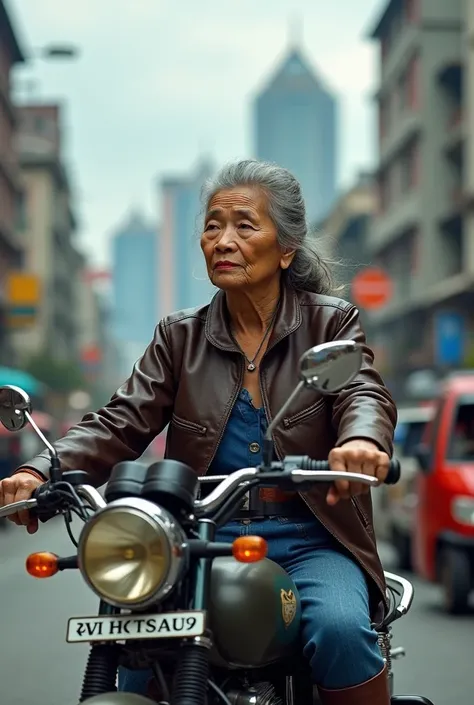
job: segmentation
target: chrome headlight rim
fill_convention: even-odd
[[[115,500],[94,514],[83,527],[78,543],[78,566],[83,578],[92,591],[103,601],[112,606],[133,611],[140,611],[165,599],[176,586],[182,575],[186,564],[187,548],[187,539],[183,529],[178,523],[173,515],[162,507],[146,499],[130,497]],[[85,552],[87,548],[87,543],[92,531],[103,518],[113,513],[118,514],[123,512],[134,514],[145,520],[156,532],[161,538],[166,551],[167,569],[153,592],[144,598],[126,602],[111,598],[100,591],[85,569]]]

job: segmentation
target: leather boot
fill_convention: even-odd
[[[368,681],[351,687],[333,690],[328,690],[318,686],[319,695],[322,705],[390,705],[390,698],[388,677],[385,665],[381,672]]]

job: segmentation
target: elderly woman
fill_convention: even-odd
[[[166,456],[193,466],[198,474],[222,474],[260,463],[264,431],[297,382],[298,359],[307,348],[327,341],[351,339],[363,345],[363,364],[357,379],[341,392],[325,398],[305,391],[273,436],[278,455],[305,453],[319,460],[329,458],[332,469],[366,473],[384,479],[388,469],[396,417],[395,405],[373,365],[373,354],[367,346],[356,307],[331,295],[331,276],[307,230],[304,203],[298,182],[285,168],[255,161],[242,161],[225,167],[205,192],[205,214],[201,244],[210,280],[219,290],[209,305],[172,314],[158,323],[153,340],[127,380],[103,409],[89,414],[56,445],[63,467],[87,470],[97,485],[107,482],[113,464],[140,456],[155,436],[169,423]],[[269,543],[269,557],[289,571],[301,595],[303,648],[323,703],[389,705],[386,671],[370,619],[385,609],[385,583],[373,532],[371,498],[362,485],[341,482],[303,494],[264,491],[256,505],[221,530],[218,539],[230,541],[245,531],[264,536]],[[47,454],[38,456],[0,485],[0,505],[26,498],[47,476],[49,461]],[[134,673],[121,674],[121,689],[146,692],[146,673],[138,684]],[[33,533],[38,525],[25,513],[13,518]]]

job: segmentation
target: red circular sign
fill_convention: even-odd
[[[361,271],[354,277],[351,288],[352,298],[355,304],[361,308],[367,310],[376,310],[385,306],[392,297],[393,285],[390,277],[383,269],[375,268],[367,268]]]

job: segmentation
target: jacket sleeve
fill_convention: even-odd
[[[167,425],[171,417],[174,400],[174,388],[171,353],[165,325],[162,320],[155,330],[154,338],[134,367],[132,374],[114,395],[108,404],[96,412],[86,414],[80,423],[70,429],[66,435],[54,444],[58,452],[63,470],[78,469],[88,472],[94,484],[98,486],[106,482],[114,465],[120,461],[137,459],[146,449],[150,443]],[[46,478],[49,474],[49,454],[44,452],[22,466],[38,472]]]
[[[362,364],[359,374],[347,387],[335,396],[333,404],[333,423],[338,437],[337,446],[340,446],[350,440],[363,438],[374,442],[391,457],[393,450],[394,431],[397,420],[397,410],[394,402],[380,375],[373,366],[374,355],[371,349],[367,346],[365,334],[361,326],[359,312],[353,305],[341,312],[333,340],[352,340],[362,346]]]

